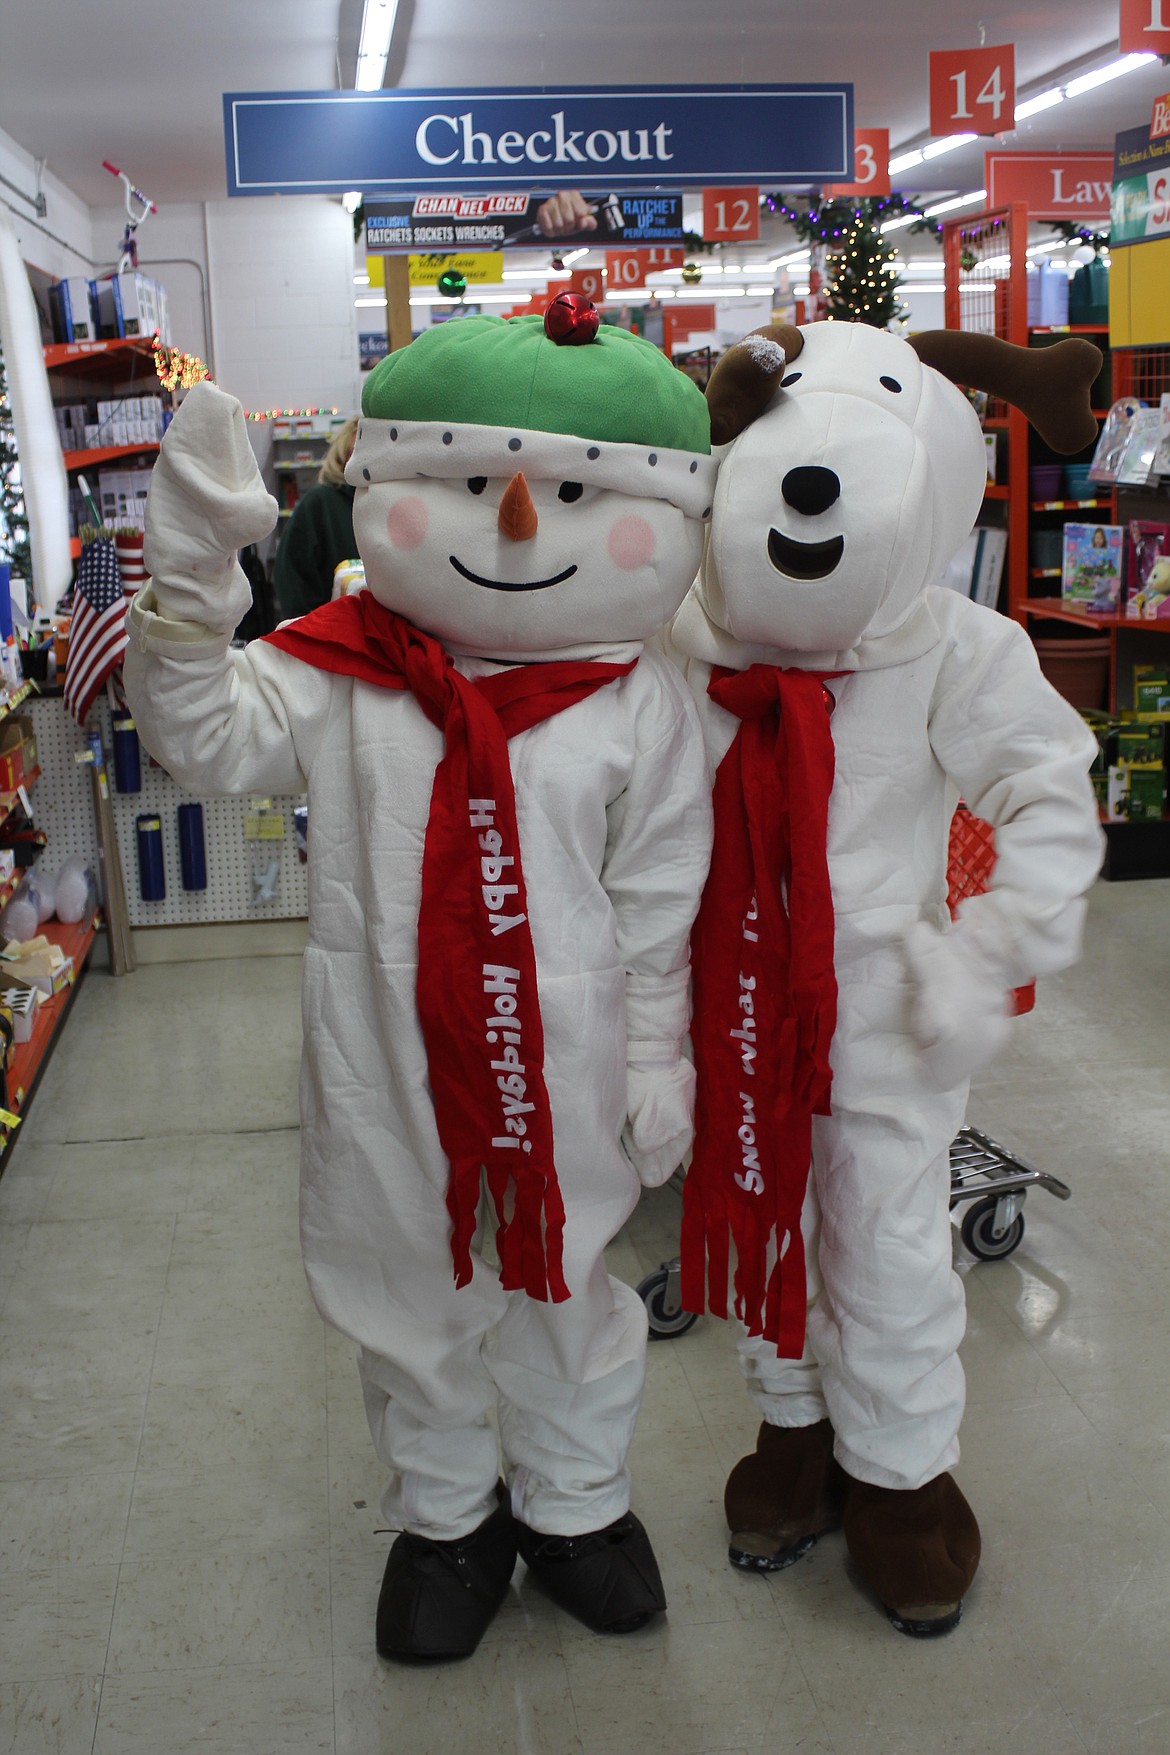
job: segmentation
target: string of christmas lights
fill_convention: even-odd
[[[186,389],[210,377],[209,369],[199,357],[162,343],[157,333],[153,338],[154,362],[157,376],[165,389],[172,391],[178,388]]]

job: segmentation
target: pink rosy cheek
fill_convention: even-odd
[[[637,515],[628,515],[619,519],[610,530],[607,542],[608,553],[615,565],[625,570],[634,570],[646,565],[653,559],[656,547],[655,533],[646,519]]]
[[[387,516],[387,529],[390,541],[397,549],[412,550],[421,545],[427,535],[429,520],[427,508],[422,499],[417,496],[407,496],[394,503]]]

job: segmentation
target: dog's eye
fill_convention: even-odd
[[[884,388],[893,393],[901,393],[903,387],[893,376],[883,375],[879,381]]]
[[[558,497],[562,502],[571,503],[580,499],[583,493],[583,484],[575,481],[563,481],[558,488]]]
[[[794,384],[802,378],[803,373],[799,371],[794,371],[783,378],[780,382],[780,388],[786,388]]]
[[[480,477],[469,478],[467,484],[469,490],[472,494],[479,495],[485,491],[487,484],[487,478],[480,475]]]

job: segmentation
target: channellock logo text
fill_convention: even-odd
[[[550,118],[551,129],[537,129],[527,135],[508,129],[496,136],[475,129],[473,111],[455,115],[437,113],[426,116],[415,132],[417,154],[428,164],[439,166],[453,163],[518,165],[634,163],[648,161],[669,162],[673,156],[666,143],[673,131],[662,122],[651,128],[607,130],[566,129],[564,111],[555,112]]]

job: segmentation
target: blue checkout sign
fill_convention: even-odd
[[[853,86],[786,84],[742,87],[676,86],[637,88],[566,87],[559,90],[409,90],[226,94],[223,98],[228,191],[231,196],[303,193],[458,191],[575,187],[587,191],[640,188],[799,184],[850,180],[853,173]]]

